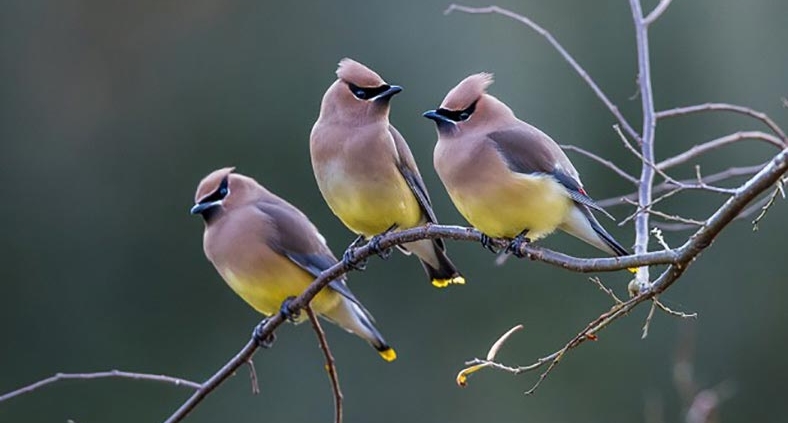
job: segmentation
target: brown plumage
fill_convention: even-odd
[[[298,296],[323,271],[337,262],[317,229],[301,211],[266,189],[250,178],[233,172],[234,168],[224,168],[212,172],[201,181],[195,195],[195,204],[191,213],[201,215],[205,222],[203,245],[206,256],[229,286],[244,300],[263,315],[270,316],[278,312],[286,298]],[[372,317],[350,291],[344,280],[334,280],[310,302],[315,312],[369,342],[388,361],[397,357],[374,326]]]
[[[536,240],[560,229],[610,254],[622,256],[629,254],[599,223],[593,215],[591,209],[608,214],[590,198],[583,187],[577,171],[559,145],[542,131],[518,119],[509,107],[485,91],[492,81],[492,74],[482,73],[468,76],[449,92],[438,109],[426,112],[424,116],[436,122],[439,138],[434,151],[434,165],[456,207],[472,225],[487,235],[493,237]]]
[[[310,141],[311,160],[318,186],[330,208],[350,230],[365,238],[370,238],[392,229],[405,229],[428,223],[437,223],[427,191],[413,157],[404,138],[389,122],[389,100],[402,89],[388,84],[378,74],[360,63],[347,58],[340,61],[337,73],[338,79],[328,88],[322,100],[319,117],[312,130]],[[464,279],[446,255],[442,240],[425,240],[407,244],[402,248],[406,253],[413,252],[418,256],[433,284],[441,287],[453,283],[464,283]]]

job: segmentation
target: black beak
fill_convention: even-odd
[[[430,110],[423,113],[424,117],[434,121],[440,126],[444,125],[449,124],[453,126],[456,123],[449,118],[438,113],[437,110]]]
[[[401,92],[404,89],[400,86],[394,85],[391,85],[387,90],[381,93],[375,97],[375,100],[388,100],[395,95]]]
[[[219,205],[219,203],[217,202],[209,202],[205,203],[200,203],[196,204],[190,209],[190,213],[193,215],[202,214],[208,210],[214,207]]]

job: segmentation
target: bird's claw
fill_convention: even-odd
[[[351,245],[343,254],[342,261],[348,268],[359,271],[365,271],[368,259],[358,260],[355,255],[355,248]]]
[[[269,319],[267,318],[261,321],[253,330],[252,337],[259,347],[267,349],[272,347],[276,339],[275,333],[271,333],[266,336],[263,332],[263,330]]]
[[[377,255],[382,259],[386,260],[390,257],[393,251],[391,247],[385,249],[381,248],[380,243],[382,238],[385,233],[379,235],[373,236],[369,242],[369,247],[371,252]]]
[[[490,251],[495,254],[499,252],[497,248],[495,247],[494,243],[494,239],[483,233],[481,235],[481,243],[484,248]]]
[[[510,253],[515,256],[523,259],[524,255],[521,251],[523,245],[531,242],[531,240],[526,237],[525,233],[521,233],[521,234],[514,238],[509,244],[506,248],[505,252]]]
[[[296,322],[296,321],[300,315],[300,310],[293,310],[290,306],[292,302],[295,298],[291,296],[286,298],[282,303],[280,307],[280,312],[288,321],[292,322]]]

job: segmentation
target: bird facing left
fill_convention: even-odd
[[[337,260],[326,244],[325,240],[305,214],[289,203],[266,189],[253,179],[237,173],[231,167],[217,170],[203,178],[197,189],[191,213],[201,215],[205,224],[203,247],[206,256],[233,291],[260,313],[269,316],[279,312],[281,305],[289,298],[300,295],[319,274],[335,264]],[[373,324],[374,319],[349,289],[344,279],[333,281],[314,297],[310,304],[317,314],[367,341],[387,361],[394,361],[396,354]]]

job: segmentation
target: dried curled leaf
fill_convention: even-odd
[[[499,350],[512,334],[517,331],[523,329],[523,325],[519,324],[510,329],[500,337],[496,341],[491,347],[486,356],[486,362],[472,365],[461,370],[456,377],[456,382],[459,387],[466,387],[468,376],[490,365],[489,362],[492,362],[495,358]]]

